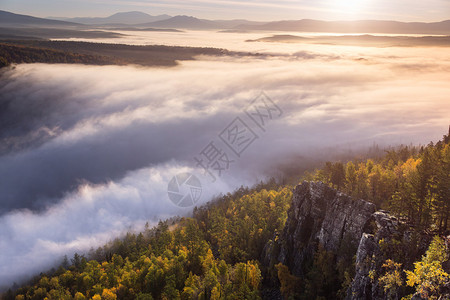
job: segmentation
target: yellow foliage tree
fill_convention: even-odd
[[[383,285],[385,293],[386,293],[389,299],[397,299],[398,288],[403,285],[403,281],[401,277],[401,264],[397,263],[390,259],[389,259],[381,266],[387,270],[385,274],[379,278],[379,282]]]
[[[416,286],[416,290],[423,298],[430,299],[438,299],[439,295],[439,291],[442,286],[443,285],[450,280],[449,274],[444,271],[442,267],[442,263],[447,260],[447,255],[444,242],[440,237],[436,236],[431,243],[424,257],[423,255],[422,261],[414,263],[415,268],[414,271],[406,271],[407,279],[407,285],[412,286]]]

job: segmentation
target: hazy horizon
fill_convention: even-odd
[[[22,14],[26,14],[44,18],[51,17],[106,17],[119,12],[140,11],[152,15],[187,15],[205,19],[218,20],[248,19],[248,20],[265,22],[283,20],[315,19],[329,21],[362,20],[390,20],[408,22],[437,22],[449,19],[450,11],[450,1],[442,0],[434,0],[425,2],[416,0],[412,1],[398,0],[394,2],[386,0],[379,1],[369,0],[358,0],[336,1],[329,0],[319,1],[308,0],[298,1],[236,1],[206,0],[185,2],[179,1],[105,1],[101,0],[91,1],[85,0],[77,1],[73,0],[55,3],[51,0],[4,0],[0,5],[0,9]]]

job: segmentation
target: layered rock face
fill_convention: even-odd
[[[388,241],[393,237],[400,237],[404,239],[410,239],[411,235],[411,231],[399,232],[399,221],[394,217],[383,211],[376,211],[371,217],[370,221],[374,221],[376,228],[373,232],[364,232],[361,238],[356,255],[356,273],[351,286],[348,292],[347,299],[384,299],[385,295],[383,289],[378,283],[376,276],[379,272],[383,263],[383,256],[380,247],[380,240],[384,240]]]
[[[403,254],[402,257],[397,257],[397,261],[404,261],[403,267],[413,269],[413,262],[419,260],[426,251],[434,235],[425,233],[415,234],[413,228],[401,222],[395,217],[384,211],[381,210],[374,213],[368,221],[372,224],[376,224],[375,228],[366,229],[361,238],[356,255],[355,269],[356,273],[347,295],[347,299],[389,299],[383,288],[379,283],[378,280],[382,273],[382,266],[385,261],[388,252],[391,256],[395,252],[397,256]],[[421,299],[417,294],[413,299]]]
[[[304,182],[294,189],[293,200],[285,227],[278,239],[279,247],[278,261],[288,266],[293,274],[299,276],[303,275],[302,265],[305,260],[312,257],[319,243],[327,250],[336,253],[343,243],[357,247],[368,221],[376,209],[375,205],[363,200],[356,200],[333,189],[322,183]]]
[[[354,199],[329,187],[325,184],[318,182],[303,182],[294,189],[292,204],[288,212],[288,216],[284,230],[267,243],[264,252],[263,262],[266,266],[270,267],[279,262],[287,266],[293,274],[300,277],[304,277],[305,262],[311,261],[320,244],[324,249],[333,253],[337,263],[342,259],[348,261],[348,257],[356,255],[355,268],[355,276],[348,290],[346,299],[388,299],[383,289],[378,282],[378,278],[382,272],[382,266],[386,258],[386,252],[393,253],[400,253],[402,260],[413,263],[427,250],[431,237],[426,235],[414,236],[412,229],[384,211],[376,211],[375,205],[360,199]]]

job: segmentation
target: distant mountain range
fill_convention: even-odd
[[[191,16],[175,16],[168,19],[159,21],[140,24],[142,26],[146,26],[154,28],[173,28],[194,29],[218,29],[223,28],[222,25],[216,22],[212,21],[199,19]]]
[[[270,22],[260,25],[240,25],[235,29],[252,30],[288,31],[307,32],[323,32],[346,33],[386,33],[409,34],[450,34],[450,20],[439,22],[428,23],[420,22],[408,22],[388,21],[372,20],[350,21],[322,21],[306,19],[301,20],[283,21]]]
[[[138,24],[141,26],[148,26],[154,28],[169,28],[192,29],[202,29],[206,30],[211,29],[232,29],[239,26],[257,26],[265,24],[264,22],[258,22],[246,20],[239,19],[235,20],[212,20],[200,19],[190,16],[186,16],[175,16],[164,20],[142,24]]]
[[[450,35],[450,20],[439,22],[426,23],[422,22],[405,22],[372,20],[350,21],[322,21],[305,19],[301,20],[280,21],[264,23],[245,20],[211,20],[201,19],[190,16],[174,16],[164,15],[152,16],[145,13],[136,11],[117,13],[111,16],[103,18],[59,18],[59,20],[38,18],[29,16],[16,14],[4,11],[0,11],[0,26],[98,26],[109,27],[114,26],[115,30],[121,27],[151,28],[211,30],[225,29],[231,32],[252,31],[280,31],[313,32],[354,33],[379,33],[402,34],[437,34]]]
[[[17,14],[1,10],[0,11],[0,25],[7,26],[7,25],[12,26],[18,27],[25,26],[74,26],[81,25],[71,22],[64,21],[58,20],[53,20],[41,18],[34,17],[26,15]]]
[[[132,25],[153,22],[159,21],[171,18],[171,16],[165,14],[163,15],[153,16],[142,12],[136,11],[131,11],[129,12],[120,12],[112,15],[108,17],[84,17],[68,18],[48,17],[48,19],[52,19],[72,22],[90,25],[115,24],[123,24]]]

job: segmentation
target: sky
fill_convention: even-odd
[[[96,16],[105,17],[118,12],[131,11],[140,11],[153,15],[165,14],[174,15],[189,15],[200,18],[215,19],[239,19],[243,18],[251,20],[262,21],[301,19],[342,20],[374,19],[383,20],[414,21],[432,22],[450,19],[450,0],[310,0],[281,0],[277,1],[231,0],[201,0],[191,1],[171,0],[165,1],[117,0],[0,0],[0,9],[14,12],[42,17],[92,17]]]

